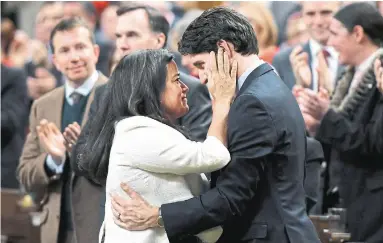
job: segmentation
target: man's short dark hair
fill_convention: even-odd
[[[178,45],[179,51],[182,55],[191,54],[196,54],[214,51],[217,52],[218,49],[217,42],[221,40],[227,41],[233,44],[236,52],[245,55],[258,54],[258,44],[255,33],[251,25],[245,17],[237,12],[231,9],[223,7],[216,7],[205,11],[188,26],[181,39]]]
[[[129,12],[130,12],[141,9],[145,11],[148,17],[149,23],[150,28],[152,32],[159,33],[163,33],[165,36],[165,40],[163,48],[166,45],[168,36],[169,28],[169,24],[167,20],[161,12],[160,12],[156,9],[150,6],[144,5],[140,5],[132,3],[130,3],[126,5],[121,7],[117,10],[117,16],[121,16]]]
[[[57,24],[52,31],[50,37],[50,46],[53,53],[54,53],[54,50],[53,39],[57,32],[68,31],[78,27],[82,27],[86,28],[89,32],[89,36],[92,43],[95,44],[95,40],[94,33],[84,21],[84,20],[78,17],[73,18],[65,19],[64,19]]]

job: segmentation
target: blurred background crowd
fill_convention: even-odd
[[[32,196],[20,197],[25,195],[25,190],[16,177],[16,173],[26,136],[29,132],[29,117],[33,102],[49,92],[65,84],[65,76],[55,66],[52,59],[53,51],[50,45],[50,36],[53,29],[63,18],[82,17],[94,33],[95,42],[101,47],[96,69],[108,78],[122,56],[122,52],[116,46],[116,27],[118,19],[116,10],[130,2],[89,1],[85,2],[60,1],[50,2],[13,2],[1,1],[1,169],[2,207],[2,231],[10,235],[19,233],[16,227],[27,228],[26,224],[30,224],[31,216],[18,219],[13,214],[34,204]],[[182,72],[198,78],[199,70],[192,64],[187,56],[183,57],[178,52],[177,44],[189,24],[205,10],[217,6],[225,6],[235,9],[246,17],[252,25],[257,37],[259,46],[259,57],[273,66],[291,90],[295,84],[305,82],[298,79],[293,65],[294,59],[294,47],[300,45],[309,54],[308,61],[312,71],[318,61],[314,51],[328,45],[326,56],[334,81],[329,86],[328,90],[335,90],[336,78],[345,70],[338,62],[339,53],[327,43],[331,18],[338,9],[351,2],[315,2],[281,1],[248,2],[234,1],[184,1],[159,1],[147,2],[135,2],[149,5],[164,15],[170,26],[166,46],[174,55],[179,68]],[[317,166],[319,173],[318,190],[319,200],[309,213],[315,215],[326,215],[330,208],[342,206],[342,200],[337,189],[342,182],[339,178],[343,172],[335,162],[330,166],[331,162],[342,160],[335,158],[329,147],[323,146],[324,156],[320,156]],[[383,14],[383,1],[368,2]],[[312,90],[318,90],[316,78],[313,73]],[[32,228],[25,234],[35,238]],[[134,50],[136,44],[133,39],[130,44]],[[378,179],[383,188],[383,176]],[[383,147],[377,153],[382,155]],[[35,242],[30,239],[21,242]],[[34,221],[35,226],[40,224]],[[383,190],[379,187],[374,189]],[[3,221],[8,216],[7,221]]]

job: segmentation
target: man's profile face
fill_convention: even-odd
[[[340,3],[336,1],[331,2],[302,2],[302,9],[303,19],[307,27],[307,29],[311,37],[312,38],[322,44],[325,45],[328,39],[330,34],[329,29],[330,24],[334,14],[340,7]]]
[[[145,10],[140,9],[129,12],[117,17],[116,36],[116,47],[120,57],[124,56],[133,52],[137,50],[150,49],[158,49],[162,48],[163,44],[158,42],[157,33],[153,33],[150,27],[149,20]]]
[[[198,71],[200,81],[202,84],[206,84],[208,81],[208,77],[207,72],[210,68],[210,54],[208,53],[202,53],[200,54],[193,54],[187,55],[187,56],[192,64]]]

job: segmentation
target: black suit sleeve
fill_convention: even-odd
[[[379,93],[378,101],[374,109],[370,120],[364,125],[360,125],[357,127],[352,126],[351,121],[341,114],[331,109],[327,112],[320,125],[316,134],[316,138],[323,143],[330,144],[341,151],[355,152],[360,154],[369,155],[377,155],[381,156],[383,152],[383,95]]]
[[[320,184],[321,168],[321,164],[324,160],[324,155],[323,151],[322,146],[318,141],[311,137],[307,137],[307,148],[305,168],[305,172],[304,187],[306,195],[306,209],[308,213],[319,200],[320,198]]]
[[[72,154],[70,162],[71,163],[71,167],[76,174],[78,175],[87,176],[85,175],[87,174],[80,170],[78,166],[79,158],[82,152],[82,150],[85,145],[89,132],[89,126],[90,122],[88,122],[93,120],[91,119],[94,119],[96,112],[97,112],[100,100],[102,97],[102,93],[104,89],[105,85],[98,87],[95,92],[94,100],[91,104],[88,116],[88,120],[84,126],[78,139],[76,144],[73,146],[72,150]]]
[[[183,117],[182,117],[180,122],[182,126],[186,127],[190,134],[192,139],[196,141],[205,141],[206,137],[211,121],[212,111],[211,102],[208,90],[206,86],[201,84],[196,80],[193,80],[185,82],[189,88],[188,100],[189,108],[189,112]],[[191,79],[191,77],[181,77],[184,81],[186,78]]]
[[[233,104],[230,111],[228,125],[229,150],[231,153],[231,161],[219,178],[215,188],[197,197],[185,201],[162,205],[161,209],[165,227],[168,236],[175,239],[189,234],[195,234],[204,230],[223,224],[232,217],[237,216],[241,216],[245,211],[248,205],[255,196],[258,183],[262,175],[264,168],[265,159],[273,152],[277,139],[276,131],[270,116],[260,101],[253,96],[241,95]]]
[[[26,75],[24,71],[20,69],[15,69],[2,66],[2,71],[1,78],[3,83],[1,93],[1,135],[3,142],[8,141],[20,129],[24,129],[24,126],[26,126],[26,121],[28,117],[28,99],[26,83]]]

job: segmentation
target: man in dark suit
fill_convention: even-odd
[[[338,75],[337,74],[343,70],[338,68],[337,54],[335,50],[327,45],[327,41],[330,33],[328,29],[332,16],[340,6],[340,2],[302,2],[302,10],[303,18],[308,30],[310,36],[310,40],[302,46],[289,48],[278,53],[274,58],[272,64],[282,79],[291,90],[295,84],[299,84],[299,82],[294,75],[294,66],[292,66],[291,60],[300,60],[295,64],[303,64],[299,65],[310,69],[311,73],[303,73],[303,79],[307,79],[308,85],[311,89],[317,90],[318,85],[318,81],[317,73],[314,71],[318,65],[317,55],[320,51],[324,51],[326,60],[332,73],[332,79],[335,80]],[[301,73],[305,70],[301,67],[301,71],[297,73]]]
[[[222,170],[213,173],[211,183],[213,188],[200,196],[184,201],[165,204],[158,208],[152,206],[127,186],[122,186],[133,200],[122,200],[114,197],[113,210],[115,210],[114,220],[121,227],[131,230],[140,230],[152,227],[164,227],[170,241],[179,239],[182,243],[182,237],[194,235],[202,231],[219,225],[223,225],[223,234],[217,242],[319,242],[315,229],[306,212],[304,182],[306,151],[306,139],[304,121],[294,96],[270,66],[258,58],[258,44],[252,27],[243,16],[230,9],[220,7],[207,10],[188,26],[180,41],[179,50],[183,55],[190,55],[195,66],[200,69],[201,82],[207,83],[206,70],[211,69],[209,56],[210,51],[220,52],[224,49],[230,59],[238,62],[237,86],[239,90],[231,106],[228,119],[228,148],[231,154],[231,162]]]
[[[16,178],[16,170],[25,139],[25,132],[27,123],[26,121],[28,117],[28,98],[26,84],[26,74],[21,70],[7,67],[2,64],[1,67],[1,188],[18,188],[19,184]]]

